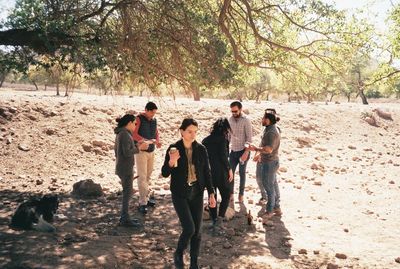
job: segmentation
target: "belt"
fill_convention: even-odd
[[[188,186],[190,186],[190,187],[198,183],[197,180],[192,182],[187,182]]]

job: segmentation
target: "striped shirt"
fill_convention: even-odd
[[[244,149],[245,147],[244,145],[246,142],[251,143],[252,141],[252,135],[253,137],[252,130],[251,121],[241,113],[240,117],[236,118],[232,116],[229,119],[230,126],[232,130],[231,134],[230,135],[230,142],[231,150],[234,151],[240,151]]]

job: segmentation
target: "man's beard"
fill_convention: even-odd
[[[241,114],[239,113],[235,114],[233,114],[234,119],[235,118],[239,118]]]

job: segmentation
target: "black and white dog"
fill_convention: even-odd
[[[45,194],[41,199],[37,198],[32,198],[25,202],[19,205],[13,216],[11,221],[10,228],[16,229],[31,230],[31,229],[40,231],[45,232],[55,232],[55,227],[49,223],[53,221],[54,215],[58,208],[59,204],[59,200],[57,195]]]

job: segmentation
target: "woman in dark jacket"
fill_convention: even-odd
[[[139,144],[138,147],[134,144],[131,133],[135,130],[135,115],[127,114],[121,118],[117,118],[116,121],[119,125],[113,130],[116,135],[114,150],[115,150],[116,164],[116,175],[118,175],[121,180],[123,190],[122,201],[122,208],[121,212],[120,225],[131,227],[136,227],[141,226],[137,220],[131,220],[128,213],[129,202],[132,195],[133,174],[134,160],[134,154],[138,154],[139,150],[146,150],[148,146],[146,143]]]
[[[230,183],[233,179],[233,174],[229,164],[228,155],[229,157],[229,143],[227,136],[231,129],[228,119],[224,118],[219,118],[213,125],[210,135],[205,138],[202,143],[206,148],[207,150],[211,168],[211,175],[214,188],[218,188],[221,196],[221,201],[217,218],[217,207],[213,208],[210,208],[210,213],[213,224],[211,227],[215,229],[220,228],[224,228],[222,222],[229,204],[231,189],[231,185]]]
[[[170,188],[172,196],[172,201],[180,222],[182,228],[182,232],[179,238],[176,250],[174,254],[174,262],[176,268],[184,268],[183,253],[190,241],[190,269],[198,268],[197,260],[199,254],[201,238],[201,230],[203,207],[203,198],[204,188],[207,188],[210,207],[215,207],[216,202],[214,195],[214,191],[211,179],[207,152],[204,146],[195,141],[198,128],[197,122],[193,119],[189,118],[183,120],[180,129],[182,139],[173,144],[171,144],[167,150],[164,163],[162,167],[162,175],[165,177],[171,176]]]

